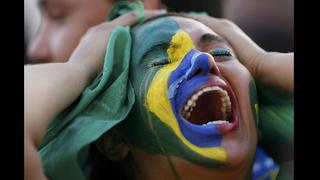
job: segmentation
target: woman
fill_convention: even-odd
[[[40,150],[46,169],[46,175],[52,178],[85,178],[81,171],[85,169],[88,151],[88,143],[99,139],[96,144],[101,153],[113,161],[121,161],[124,168],[136,167],[132,173],[138,178],[153,179],[165,179],[169,178],[186,179],[190,178],[247,179],[251,177],[252,165],[257,142],[256,119],[257,106],[255,86],[248,70],[236,60],[231,46],[215,32],[200,22],[188,18],[175,16],[167,16],[154,19],[136,27],[132,30],[132,49],[131,54],[126,51],[119,59],[111,58],[120,53],[119,48],[128,46],[116,46],[120,42],[125,43],[131,40],[128,34],[128,29],[119,29],[118,34],[114,34],[109,43],[103,73],[96,81],[87,88],[79,101],[57,117],[47,131]],[[58,101],[57,106],[53,106],[53,112],[43,112],[51,118],[74,101],[89,80],[101,67],[101,61],[95,65],[93,61],[82,63],[78,60],[69,63],[81,64],[78,71],[89,72],[84,74],[91,74],[80,78],[80,86],[69,85],[75,89],[56,95],[54,99]],[[98,55],[92,58],[102,60],[100,51],[103,52],[102,39],[94,48],[87,46],[86,40],[98,39],[90,36],[90,32],[82,41],[70,59],[91,59],[87,52],[93,51]],[[31,143],[39,144],[45,128],[49,124],[42,124],[40,134],[27,134]],[[106,33],[102,30],[91,34],[92,36],[106,37]],[[68,87],[71,79],[57,82],[55,86],[62,84]],[[40,132],[30,125],[28,132]],[[28,119],[34,119],[38,116],[31,113]],[[115,127],[103,136],[100,136],[112,127]],[[87,67],[91,67],[95,71],[86,71]],[[78,72],[68,77],[75,77]],[[83,48],[90,50],[82,52]],[[111,116],[112,112],[118,112]]]

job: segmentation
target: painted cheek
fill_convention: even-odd
[[[203,157],[213,160],[217,160],[221,162],[225,162],[227,158],[225,149],[221,147],[200,147],[191,143],[184,136],[181,131],[177,120],[173,110],[169,99],[168,88],[168,81],[173,71],[177,70],[177,67],[181,64],[182,60],[187,53],[194,47],[192,40],[188,34],[182,31],[178,31],[178,32],[172,39],[172,41],[167,51],[169,59],[171,63],[162,67],[156,74],[153,79],[149,87],[147,94],[146,101],[146,105],[148,110],[156,115],[160,120],[172,130],[180,141],[190,150],[194,152]]]
[[[257,129],[258,129],[259,121],[259,113],[258,115],[259,109],[258,100],[257,96],[257,92],[255,82],[253,78],[250,79],[249,87],[249,91],[250,101],[251,109],[253,114],[254,120],[255,120]]]

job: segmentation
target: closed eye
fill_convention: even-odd
[[[220,56],[233,56],[230,51],[230,50],[223,48],[217,48],[212,50],[211,49],[210,53],[213,57]]]
[[[148,63],[148,68],[150,68],[158,66],[162,66],[170,63],[168,59],[161,59],[163,60],[158,60],[154,61],[149,64]]]
[[[223,48],[218,48],[211,50],[209,53],[214,57],[216,61],[222,61],[226,60],[235,59],[235,57],[231,52],[229,49]]]

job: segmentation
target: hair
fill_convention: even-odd
[[[223,17],[224,13],[224,0],[162,0],[161,2],[167,7],[168,11],[177,12],[205,12],[214,17]]]

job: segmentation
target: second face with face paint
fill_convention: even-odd
[[[122,130],[132,147],[139,149],[151,155],[165,155],[182,178],[187,166],[195,175],[201,166],[210,169],[200,171],[208,177],[213,173],[212,168],[241,169],[243,176],[250,171],[257,142],[254,114],[255,110],[251,107],[256,107],[254,102],[255,92],[254,86],[250,86],[251,77],[247,69],[234,58],[232,50],[219,36],[206,26],[201,23],[191,19],[180,17],[163,17],[146,23],[134,29],[133,34],[134,45],[132,53],[131,74],[131,80],[136,92],[136,103],[127,122]]]

